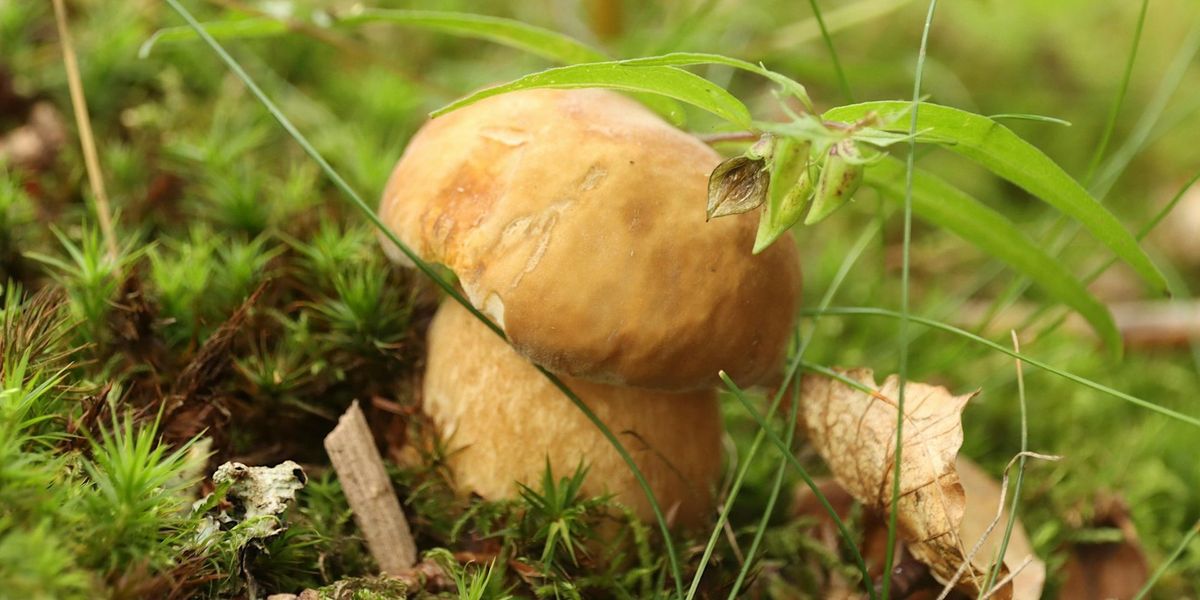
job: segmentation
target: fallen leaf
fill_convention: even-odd
[[[900,495],[896,510],[899,531],[913,556],[930,567],[935,578],[944,584],[952,580],[970,552],[959,531],[968,503],[954,463],[963,439],[961,413],[973,394],[955,396],[944,388],[910,381],[906,387],[905,415],[900,466]],[[838,371],[845,378],[872,392],[868,393],[837,379],[806,375],[802,385],[802,417],[810,439],[839,482],[856,499],[868,507],[887,515],[891,506],[899,385],[897,376],[890,376],[878,387],[871,369]],[[978,595],[986,577],[986,568],[972,562],[957,582],[956,588],[972,597]],[[1007,586],[993,597],[1011,598],[1011,591]]]

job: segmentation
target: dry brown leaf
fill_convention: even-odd
[[[937,581],[950,582],[970,551],[959,532],[966,509],[966,496],[954,463],[963,439],[961,413],[973,394],[954,396],[946,388],[909,381],[906,388],[899,499],[896,509],[900,532],[914,557],[929,565]],[[839,374],[873,392],[869,394],[838,379],[807,375],[802,384],[802,417],[811,441],[846,490],[865,505],[887,514],[891,503],[899,385],[897,376],[890,376],[878,387],[871,369],[840,370]],[[956,588],[972,596],[978,595],[987,572],[974,563],[959,578]],[[1011,598],[1011,590],[1006,587],[993,597]]]

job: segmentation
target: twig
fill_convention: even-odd
[[[1022,563],[1010,573],[999,581],[989,590],[982,596],[980,600],[986,600],[997,593],[1001,589],[1007,585],[1029,565],[1031,564],[1034,558],[1033,556],[1026,556]]]
[[[110,205],[104,185],[84,93],[73,43],[68,29],[66,11],[63,0],[53,0],[55,15],[75,120],[77,125],[88,178],[95,202],[98,221],[106,244],[110,259],[114,262],[114,268],[118,268],[117,259],[119,254],[112,222]],[[114,271],[114,275],[119,277],[119,272]]]
[[[1004,470],[1000,490],[1000,498],[998,502],[997,514],[990,523],[967,555],[953,577],[947,582],[937,600],[944,600],[951,592],[968,567],[973,568],[973,559],[982,547],[984,542],[988,539],[1002,518],[1008,484],[1008,474],[1010,470],[1020,459],[1033,458],[1050,461],[1061,460],[1060,456],[1043,454],[1025,451],[1019,453],[1012,458]],[[1001,581],[1006,582],[1008,577]],[[1003,562],[1003,556],[999,559]]]
[[[366,421],[356,400],[339,420],[338,424],[324,440],[324,445],[342,485],[357,523],[364,534],[369,548],[382,572],[398,576],[411,569],[416,562],[417,554],[414,540]]]

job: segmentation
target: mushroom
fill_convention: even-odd
[[[708,177],[722,158],[701,141],[673,127],[637,103],[618,94],[600,90],[530,90],[496,96],[431,121],[414,136],[388,182],[379,212],[384,222],[424,260],[449,267],[471,303],[504,330],[508,345],[458,306],[442,306],[429,334],[423,405],[452,449],[451,466],[459,486],[488,498],[512,497],[520,484],[539,482],[548,460],[556,475],[569,475],[581,460],[590,465],[585,493],[611,492],[644,520],[652,517],[649,504],[627,467],[594,426],[539,373],[534,363],[560,375],[631,452],[662,506],[683,526],[698,524],[709,515],[719,471],[721,426],[715,389],[721,368],[745,386],[765,382],[778,374],[794,319],[801,284],[796,246],[788,240],[753,255],[757,215],[745,214],[705,222]],[[397,262],[407,262],[399,249],[385,240],[384,248]]]
[[[634,101],[611,91],[590,90],[529,90],[496,96],[430,121],[413,138],[389,180],[379,212],[383,221],[424,260],[446,265],[457,277],[470,302],[502,328],[518,352],[551,371],[594,381],[667,390],[706,389],[720,384],[717,371],[724,369],[739,383],[750,385],[777,374],[791,331],[801,283],[796,249],[788,239],[752,256],[758,215],[746,214],[705,222],[708,176],[722,158],[698,139],[676,129]],[[405,262],[397,248],[385,241],[385,248],[394,259]]]
[[[650,504],[628,466],[600,432],[560,391],[529,362],[456,302],[443,302],[429,328],[423,404],[446,443],[449,465],[458,487],[492,499],[516,496],[516,481],[537,488],[548,463],[556,478],[570,476],[581,464],[589,468],[581,491],[588,496],[610,494],[645,522],[655,519]],[[663,511],[681,528],[703,525],[711,516],[713,484],[720,476],[722,423],[715,389],[677,393],[603,384],[565,377],[564,381],[619,438],[645,477]]]

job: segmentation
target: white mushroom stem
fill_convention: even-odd
[[[548,463],[556,479],[571,476],[581,463],[589,468],[582,492],[590,497],[609,493],[646,522],[654,518],[648,501],[630,470],[599,430],[519,353],[488,331],[461,306],[448,302],[440,308],[430,327],[423,403],[447,446],[448,462],[460,489],[491,499],[514,497],[522,483],[538,491]],[[713,489],[720,474],[722,425],[715,391],[673,393],[595,383],[563,377],[567,384],[619,438],[643,473],[664,512],[679,526],[690,527],[705,523],[711,515]]]

